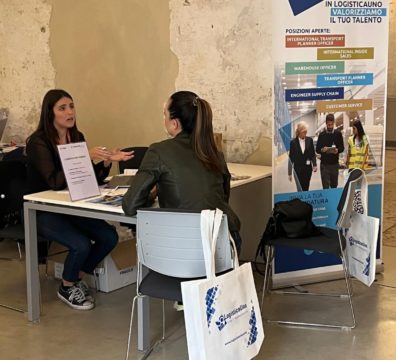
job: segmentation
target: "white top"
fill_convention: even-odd
[[[299,142],[303,155],[305,151],[305,137],[304,139],[298,138],[299,140]]]

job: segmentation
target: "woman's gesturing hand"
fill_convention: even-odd
[[[134,156],[134,151],[130,151],[130,152],[123,151],[118,148],[116,148],[111,151],[111,154],[108,160],[113,161],[126,161],[132,159]]]
[[[100,160],[103,161],[109,161],[111,154],[111,152],[104,147],[96,146],[98,147],[94,147],[89,150],[89,153],[91,160],[96,161]]]

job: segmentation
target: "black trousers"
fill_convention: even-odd
[[[320,168],[322,185],[323,189],[336,188],[338,187],[339,164],[322,164],[321,162]]]
[[[296,183],[297,189],[297,191],[308,191],[309,189],[310,182],[312,175],[312,166],[310,165],[305,165],[298,168],[294,168],[294,178]]]

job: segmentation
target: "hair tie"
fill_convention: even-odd
[[[200,98],[197,96],[193,99],[193,106],[196,107],[198,106],[198,102]]]

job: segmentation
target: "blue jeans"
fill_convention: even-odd
[[[87,273],[92,274],[97,265],[116,245],[118,241],[118,234],[113,226],[102,220],[59,214],[44,212],[37,212],[37,230],[39,235],[51,241],[58,242],[70,250],[64,262],[63,280],[74,282],[78,280],[80,271]]]

